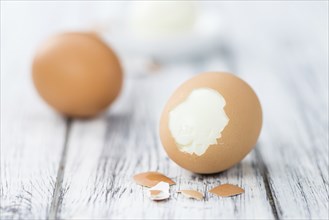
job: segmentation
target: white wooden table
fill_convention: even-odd
[[[43,103],[33,88],[30,76],[30,66],[34,51],[40,40],[53,33],[75,27],[81,27],[97,15],[84,14],[89,7],[102,9],[102,13],[96,13],[100,17],[118,3],[12,2],[1,2],[1,205],[0,212],[1,219],[70,219],[75,218],[118,219],[127,218],[232,219],[328,219],[329,206],[328,135],[328,1],[307,2],[247,2],[207,2],[211,7],[219,10],[231,27],[227,33],[227,41],[204,57],[184,62],[165,64],[158,72],[142,77],[132,77],[133,73],[127,73],[124,89],[119,99],[105,114],[91,120],[65,119]],[[157,129],[159,115],[168,97],[179,84],[197,73],[212,70],[221,70],[234,72],[251,84],[260,98],[264,113],[264,124],[260,139],[255,149],[240,163],[227,171],[213,175],[196,175],[182,169],[169,160],[160,144]],[[132,182],[133,174],[151,170],[163,172],[178,183],[172,187],[172,192],[189,187],[205,192],[205,201],[193,201],[174,193],[170,200],[162,202],[153,202],[145,196],[146,190]],[[209,194],[207,190],[221,183],[237,184],[245,189],[245,193],[240,196],[229,198],[220,198]]]

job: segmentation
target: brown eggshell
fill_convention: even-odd
[[[209,192],[218,196],[224,197],[228,197],[238,195],[244,193],[244,189],[241,188],[237,186],[230,184],[222,184],[210,190],[209,191]]]
[[[33,80],[36,88],[39,93],[46,102],[60,112],[68,116],[83,117],[93,116],[99,113],[112,103],[119,93],[122,85],[123,73],[118,59],[115,54],[96,34],[90,33],[65,33],[50,38],[41,46],[37,52],[34,60],[32,69],[33,75]]]
[[[250,152],[255,145],[259,136],[262,124],[262,112],[260,103],[255,93],[248,84],[233,74],[227,73],[210,72],[197,75],[184,83],[174,92],[165,106],[160,121],[160,136],[162,144],[169,157],[180,166],[195,173],[205,173],[203,174],[216,173],[225,170],[239,162]],[[226,102],[224,109],[229,121],[227,125],[221,133],[221,138],[217,139],[217,144],[211,145],[203,155],[199,156],[180,151],[175,142],[168,127],[169,116],[169,112],[188,97],[192,90],[205,87],[217,90],[224,98]]]
[[[194,190],[181,190],[177,192],[179,193],[183,193],[181,194],[185,196],[185,197],[194,199],[198,200],[202,200],[204,196],[201,192]]]
[[[176,184],[173,180],[161,173],[157,172],[149,171],[151,172],[147,172],[136,174],[133,178],[136,183],[140,185],[148,187],[152,187],[156,185],[160,182],[165,182],[169,184],[169,185],[173,185]]]
[[[150,194],[151,196],[155,196],[159,195],[162,191],[160,190],[150,190]]]

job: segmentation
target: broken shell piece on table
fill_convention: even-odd
[[[159,182],[158,184],[153,187],[149,188],[147,193],[148,193],[149,198],[153,200],[164,200],[169,198],[170,197],[169,190],[169,184],[166,182]]]
[[[204,196],[201,192],[194,190],[181,190],[177,192],[179,193],[183,193],[181,194],[185,196],[185,197],[194,199],[198,200],[202,200]]]
[[[169,184],[169,185],[173,185],[176,184],[175,182],[166,176],[161,173],[157,172],[145,172],[135,175],[133,178],[134,180],[137,184],[148,187],[152,187],[159,183],[160,182],[165,182]]]
[[[235,196],[244,193],[244,189],[241,188],[237,186],[230,184],[222,184],[210,190],[209,192],[218,196],[226,197]]]

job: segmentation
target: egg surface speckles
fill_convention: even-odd
[[[222,171],[234,165],[243,159],[252,149],[255,145],[259,136],[262,124],[262,112],[260,103],[255,93],[249,85],[241,79],[234,75],[229,73],[212,72],[200,74],[185,82],[175,91],[166,104],[160,119],[160,136],[162,144],[169,157],[175,162],[182,167],[193,172],[200,173],[214,173]]]

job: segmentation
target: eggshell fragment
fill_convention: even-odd
[[[148,190],[148,196],[153,200],[164,200],[169,198],[170,197],[169,190],[169,184],[166,182],[160,182]]]
[[[185,196],[185,197],[194,199],[198,200],[202,200],[204,196],[201,192],[194,190],[181,190],[177,192],[179,193],[183,193],[181,194]]]
[[[152,187],[159,183],[160,182],[165,182],[169,184],[170,185],[172,185],[177,184],[174,181],[161,173],[157,172],[146,172],[135,175],[133,178],[134,180],[137,184],[148,187]]]
[[[158,195],[163,191],[159,190],[149,190],[151,196],[156,196]]]
[[[233,196],[241,194],[245,192],[244,189],[241,188],[237,186],[230,184],[222,184],[210,190],[209,192],[218,196],[227,197]]]

